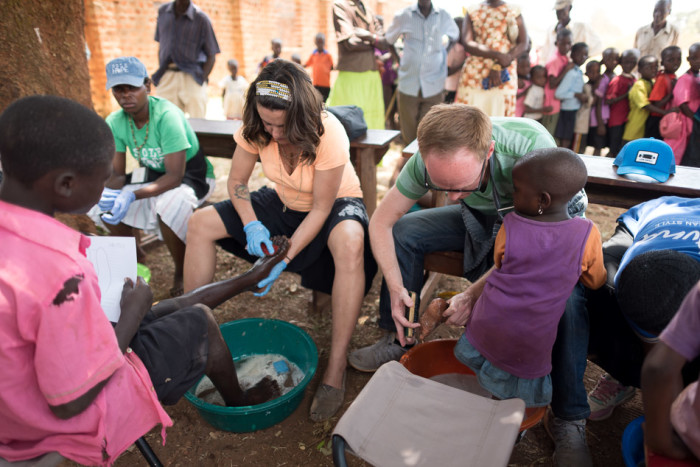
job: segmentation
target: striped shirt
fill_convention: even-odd
[[[437,8],[433,5],[427,17],[423,15],[416,3],[399,12],[386,32],[385,39],[390,43],[394,43],[399,37],[403,36],[404,48],[403,55],[400,63],[398,87],[400,92],[417,97],[420,91],[423,97],[428,97],[436,95],[444,90],[444,83],[447,76],[447,54],[442,35],[447,35],[451,41],[457,40],[459,36],[459,30],[451,16],[443,8]]]
[[[179,70],[191,74],[199,85],[204,84],[203,65],[208,58],[220,52],[210,19],[199,7],[191,3],[185,13],[177,18],[175,14],[175,1],[164,5],[159,8],[155,36],[155,40],[160,43],[159,54],[160,67],[152,77],[154,84],[157,85],[170,64],[174,64]]]

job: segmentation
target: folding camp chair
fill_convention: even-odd
[[[333,435],[333,455],[335,466],[344,467],[346,449],[370,463],[379,466],[461,466],[470,465],[484,467],[507,465],[525,414],[525,403],[519,399],[498,401],[474,394],[413,374],[398,362],[390,362],[380,367],[337,423]]]

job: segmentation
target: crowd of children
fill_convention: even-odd
[[[615,157],[626,142],[645,137],[665,140],[673,149],[677,164],[700,166],[698,147],[700,95],[700,42],[690,46],[687,58],[689,70],[680,77],[675,76],[682,63],[682,50],[674,45],[663,49],[660,62],[654,55],[640,56],[637,49],[624,50],[621,54],[613,47],[605,50],[600,61],[588,61],[586,43],[572,44],[572,33],[564,28],[557,35],[556,42],[557,51],[546,64],[531,66],[529,56],[525,54],[518,59],[518,95],[517,116],[535,119],[544,125],[557,140],[559,145],[583,154],[588,146],[593,147],[593,155],[601,155],[603,148],[608,148],[607,156]],[[585,74],[580,69],[585,64]],[[619,64],[620,74],[615,73]]]

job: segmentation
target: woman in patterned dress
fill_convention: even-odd
[[[516,58],[527,50],[529,40],[519,8],[508,4],[501,0],[488,0],[480,4],[470,7],[466,10],[462,34],[464,47],[469,55],[462,70],[455,102],[476,106],[490,116],[515,116],[517,85]],[[503,70],[508,72],[507,78]]]

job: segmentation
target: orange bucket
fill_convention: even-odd
[[[427,378],[431,378],[438,375],[455,373],[460,374],[475,375],[470,368],[458,361],[453,352],[458,339],[446,339],[426,342],[416,345],[405,353],[399,362],[413,374]],[[547,407],[539,407],[535,408],[526,408],[525,416],[520,428],[521,432],[532,427],[541,421],[545,414]]]

